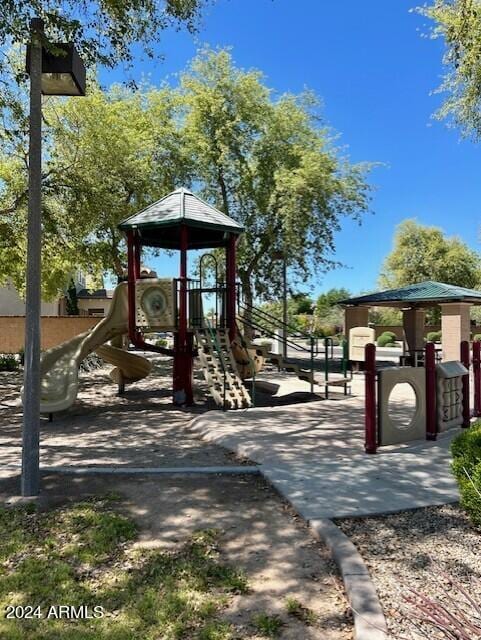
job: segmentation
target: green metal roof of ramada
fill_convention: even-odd
[[[340,301],[340,304],[348,306],[350,305],[357,306],[361,305],[380,306],[399,306],[402,304],[409,304],[422,306],[424,302],[427,306],[450,301],[457,302],[470,302],[476,304],[481,304],[481,291],[433,281],[426,281],[420,283],[351,298]]]
[[[126,231],[132,229],[144,229],[173,226],[184,224],[194,227],[215,229],[219,231],[226,231],[239,234],[243,232],[243,227],[231,218],[186,189],[181,188],[174,191],[118,224],[120,229]]]

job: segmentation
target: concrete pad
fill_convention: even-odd
[[[455,429],[441,435],[436,442],[420,441],[380,448],[376,455],[366,455],[363,450],[363,431],[364,407],[360,397],[273,408],[261,408],[225,413],[213,411],[195,418],[188,427],[206,440],[226,447],[261,464],[263,473],[306,519],[370,515],[452,502],[459,500],[457,485],[450,471],[450,441],[460,430]]]

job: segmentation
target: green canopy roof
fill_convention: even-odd
[[[399,307],[407,305],[416,306],[433,306],[437,304],[448,302],[468,302],[474,304],[481,304],[481,291],[474,290],[438,282],[430,281],[426,281],[410,285],[343,300],[339,303],[343,305],[362,306],[386,306]]]
[[[136,229],[143,243],[152,246],[170,248],[178,248],[180,235],[180,227],[184,225],[190,228],[189,235],[189,248],[207,248],[222,246],[226,243],[229,233],[240,234],[245,230],[234,220],[186,189],[181,188],[171,193],[120,223],[119,228],[124,231]]]

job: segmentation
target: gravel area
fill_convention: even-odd
[[[366,562],[379,595],[386,617],[391,638],[415,640],[456,638],[474,640],[481,638],[474,629],[467,629],[466,635],[447,635],[425,622],[418,622],[415,612],[419,612],[419,593],[438,602],[458,615],[464,610],[470,623],[481,624],[481,532],[472,525],[463,510],[457,505],[447,505],[439,507],[430,507],[387,516],[340,520],[336,522],[355,544]],[[467,602],[466,594],[478,601],[478,610]],[[406,601],[409,597],[417,599],[417,604]],[[430,605],[424,600],[425,607]],[[459,585],[465,593],[460,592]]]

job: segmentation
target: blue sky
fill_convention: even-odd
[[[353,293],[374,288],[383,258],[390,251],[395,226],[404,219],[413,217],[423,224],[439,225],[449,235],[458,235],[472,247],[479,250],[481,185],[479,174],[481,147],[460,138],[459,132],[431,118],[442,97],[430,93],[440,84],[443,43],[420,37],[428,30],[427,20],[409,11],[416,4],[415,0],[336,0],[218,0],[204,12],[200,32],[195,36],[182,32],[167,32],[157,50],[165,56],[164,62],[138,61],[130,73],[136,78],[149,73],[152,83],[170,78],[183,69],[201,45],[230,46],[237,66],[262,69],[268,84],[278,92],[299,92],[308,86],[323,99],[325,120],[341,135],[340,144],[345,145],[352,161],[372,161],[384,164],[373,171],[370,180],[375,187],[372,203],[373,214],[366,214],[360,227],[346,218],[336,238],[336,259],[347,265],[311,282],[315,294],[332,287],[346,286]],[[162,258],[154,264],[160,275],[177,275],[177,261]],[[106,84],[121,80],[125,75],[121,69],[101,73],[101,81]]]

